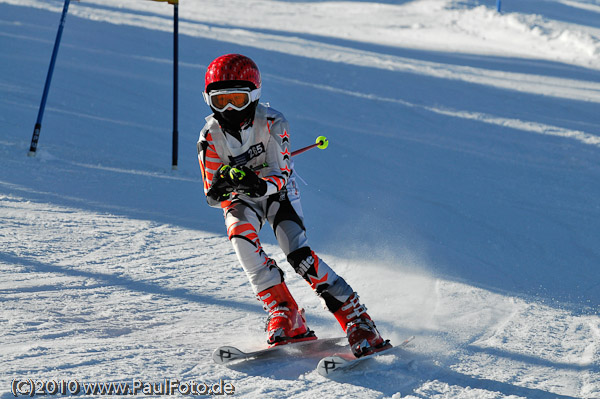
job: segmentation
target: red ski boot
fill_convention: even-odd
[[[377,352],[391,345],[382,338],[370,316],[366,312],[366,307],[358,302],[359,296],[354,292],[342,306],[334,315],[346,333],[352,351],[356,358]]]
[[[257,295],[263,303],[263,307],[269,312],[269,316],[267,320],[266,329],[268,335],[267,342],[270,347],[295,342],[305,341],[317,339],[313,331],[309,330],[304,317],[304,310],[299,310],[298,306],[284,282],[261,292]]]

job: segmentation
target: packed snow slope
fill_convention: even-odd
[[[499,14],[493,0],[335,1],[180,1],[179,169],[171,171],[172,87],[172,5],[141,0],[83,0],[71,3],[45,114],[37,157],[27,156],[63,0],[0,0],[0,398],[10,398],[14,379],[161,383],[165,378],[214,384],[222,380],[235,386],[235,396],[247,398],[600,398],[600,48],[600,0],[504,0]],[[290,121],[293,148],[311,144],[317,135],[326,135],[331,143],[326,151],[313,150],[295,158],[297,172],[302,179],[303,206],[312,247],[357,289],[382,333],[396,343],[413,334],[417,337],[410,347],[365,362],[363,368],[330,381],[314,372],[318,356],[224,367],[215,365],[209,356],[216,346],[229,343],[250,350],[263,346],[265,314],[254,297],[225,235],[221,212],[205,205],[194,145],[208,110],[201,97],[205,66],[218,55],[232,52],[247,54],[257,62],[263,75],[263,100],[284,113]],[[278,250],[269,227],[260,234],[266,249],[286,271],[290,288],[307,312],[309,325],[322,337],[340,336],[341,330]]]

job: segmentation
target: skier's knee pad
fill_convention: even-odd
[[[337,311],[353,292],[352,288],[348,285],[344,279],[339,276],[308,247],[303,247],[287,255],[287,260],[297,273],[303,277],[312,287],[323,302],[325,308],[333,312]]]
[[[316,260],[314,255],[310,247],[302,247],[290,253],[287,257],[288,262],[301,277],[307,279],[307,273],[314,264]]]
[[[318,294],[320,294],[327,290],[331,285],[335,283],[338,278],[334,271],[313,252],[310,247],[306,246],[292,252],[287,256],[287,260],[297,273],[305,279]]]

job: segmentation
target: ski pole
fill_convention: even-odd
[[[328,145],[328,141],[326,137],[324,136],[318,136],[316,140],[315,144],[310,145],[294,151],[290,154],[293,156],[300,154],[309,150],[313,148],[317,147],[320,149],[326,149]]]
[[[317,147],[320,149],[326,149],[328,146],[328,139],[324,136],[318,136],[315,143],[299,149],[292,152],[290,156],[295,156],[307,151],[313,148]],[[266,162],[251,169],[254,171],[256,171],[269,166]]]

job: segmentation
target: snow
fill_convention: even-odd
[[[71,3],[43,124],[37,157],[27,155],[63,0],[0,0],[0,398],[10,398],[13,379],[159,383],[166,378],[214,384],[222,380],[235,386],[236,398],[600,398],[600,185],[600,0],[504,0],[499,14],[493,0],[333,1],[182,1],[180,7],[180,168],[171,171],[172,9],[168,4],[139,0],[83,0]],[[263,99],[290,119],[293,148],[310,144],[321,134],[331,141],[327,151],[313,150],[296,157],[308,230],[313,248],[358,291],[382,333],[394,343],[416,334],[415,342],[403,351],[365,361],[366,367],[330,381],[313,371],[319,357],[222,367],[211,362],[212,349],[223,343],[250,350],[263,346],[265,317],[227,240],[220,212],[205,205],[194,145],[208,110],[201,97],[204,69],[214,57],[229,52],[246,53],[258,63],[263,75]],[[266,249],[286,271],[291,291],[306,310],[309,324],[320,337],[338,337],[342,332],[301,278],[293,273],[267,227],[260,235]]]

